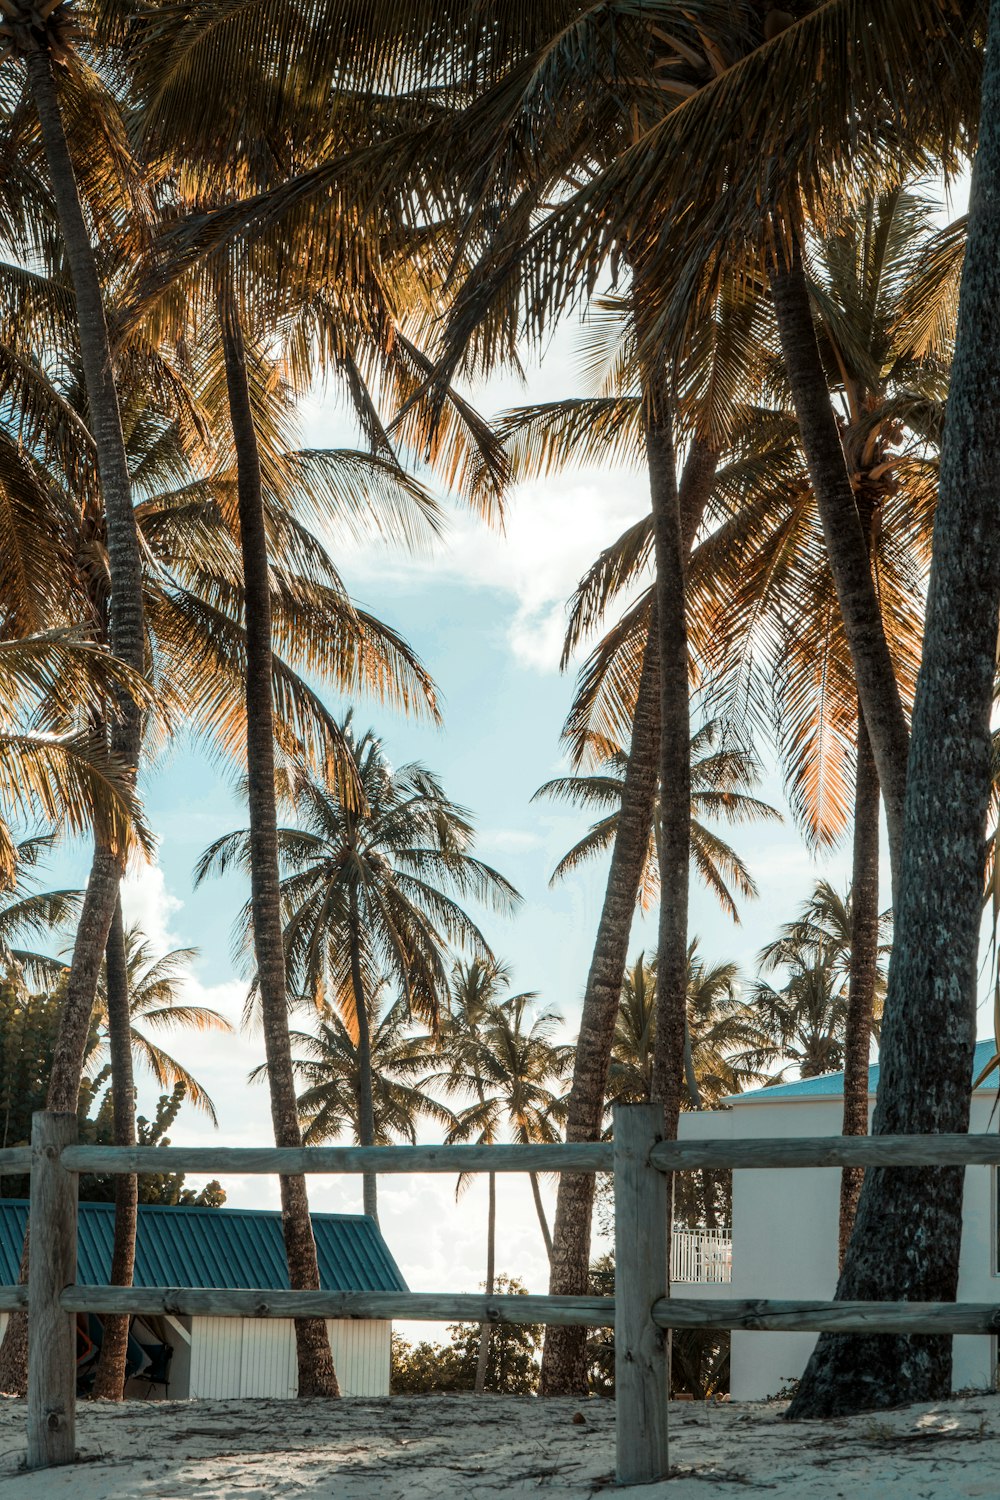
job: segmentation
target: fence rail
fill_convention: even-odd
[[[566,1326],[612,1326],[615,1312],[614,1298],[528,1295],[490,1296],[483,1294],[296,1291],[269,1289],[239,1289],[88,1286],[80,1285],[67,1288],[59,1299],[63,1309],[70,1312],[133,1313],[141,1315],[226,1316],[249,1318],[281,1318],[312,1317],[350,1319],[403,1319],[428,1322],[459,1321],[519,1324],[556,1324]]]
[[[62,1162],[69,1171],[97,1174],[158,1174],[166,1172],[249,1174],[257,1175],[358,1174],[375,1171],[380,1175],[418,1173],[511,1172],[613,1171],[613,1143],[595,1142],[572,1144],[526,1146],[432,1145],[365,1147],[243,1148],[73,1146],[63,1151]]]
[[[781,1137],[735,1140],[713,1139],[681,1141],[659,1141],[651,1153],[650,1162],[662,1172],[678,1172],[702,1169],[865,1167],[1000,1165],[1000,1135],[944,1134],[919,1136],[842,1136],[790,1139]]]
[[[666,1329],[690,1327],[817,1332],[988,1334],[1000,1332],[1000,1308],[985,1304],[797,1301],[671,1298],[667,1294],[668,1173],[702,1169],[1000,1165],[1000,1137],[979,1135],[663,1142],[661,1110],[637,1104],[615,1110],[614,1142],[527,1147],[426,1146],[363,1148],[119,1148],[76,1145],[76,1116],[42,1113],[34,1115],[31,1148],[0,1149],[0,1175],[31,1173],[29,1285],[0,1288],[0,1311],[29,1310],[28,1468],[41,1468],[75,1459],[75,1313],[86,1312],[225,1316],[259,1318],[307,1316],[615,1326],[617,1477],[621,1483],[653,1482],[668,1475],[667,1401],[669,1390]],[[181,1171],[271,1174],[372,1172],[380,1173],[613,1171],[615,1180],[616,1297],[501,1296],[413,1293],[337,1293],[255,1289],[78,1286],[76,1279],[78,1174]]]

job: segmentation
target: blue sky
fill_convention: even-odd
[[[487,936],[512,968],[515,988],[534,990],[575,1029],[606,872],[597,866],[552,890],[547,883],[554,863],[586,825],[574,811],[529,801],[538,784],[564,769],[558,738],[572,692],[572,677],[557,672],[566,597],[595,554],[649,507],[641,474],[589,471],[522,486],[512,496],[504,534],[490,533],[476,518],[452,509],[448,537],[432,551],[414,558],[373,546],[342,550],[343,575],[354,597],[403,632],[436,677],[445,714],[442,728],[403,721],[371,704],[358,704],[355,719],[380,731],[393,762],[420,759],[440,775],[449,794],[475,812],[479,830],[479,853],[511,878],[526,899],[514,920],[483,916]],[[201,952],[187,984],[192,998],[220,1009],[237,1023],[246,987],[231,958],[230,928],[247,892],[236,878],[191,890],[191,866],[212,838],[246,821],[226,771],[188,743],[150,770],[145,783],[149,820],[160,836],[158,864],[129,875],[126,914],[141,920],[156,947],[195,945]],[[384,1234],[414,1290],[474,1290],[481,1281],[485,1256],[485,1184],[476,1182],[456,1205],[451,1179],[384,1179],[380,1199]],[[760,887],[760,899],[745,906],[743,925],[735,927],[697,885],[692,892],[691,928],[709,959],[736,959],[750,975],[755,954],[823,875],[843,887],[849,874],[849,849],[812,858],[787,818],[784,824],[736,829],[732,836]],[[186,1038],[175,1044],[219,1105],[219,1134],[188,1107],[173,1131],[174,1142],[248,1144],[270,1139],[266,1092],[245,1079],[262,1054],[258,1036]],[[518,1275],[534,1290],[543,1290],[548,1276],[527,1184],[502,1179],[498,1268]],[[528,372],[527,386],[497,380],[476,396],[486,415],[522,400],[548,400],[581,391],[573,329],[565,328]],[[332,402],[318,395],[304,411],[303,439],[310,446],[339,446],[347,440],[342,416]],[[315,1208],[359,1211],[360,1182],[316,1178],[311,1189]],[[228,1178],[224,1183],[234,1206],[276,1205],[276,1185],[266,1180]],[[53,874],[58,881],[83,879],[86,869],[85,850],[61,857]],[[762,794],[784,809],[779,777],[769,773]],[[641,923],[633,935],[633,951],[655,941],[651,923]],[[157,1091],[144,1079],[139,1102],[149,1109]]]

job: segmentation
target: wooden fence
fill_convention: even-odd
[[[42,1468],[75,1460],[75,1314],[79,1312],[267,1317],[392,1318],[555,1324],[615,1328],[617,1479],[634,1485],[668,1476],[668,1359],[666,1329],[688,1327],[883,1333],[990,1334],[1000,1332],[1000,1308],[988,1304],[835,1302],[671,1298],[667,1294],[668,1173],[700,1169],[1000,1164],[1000,1136],[939,1135],[908,1137],[663,1141],[661,1110],[648,1104],[616,1109],[613,1142],[543,1146],[427,1146],[362,1148],[121,1148],[76,1145],[77,1117],[43,1112],[33,1116],[32,1147],[0,1150],[0,1176],[31,1172],[29,1284],[0,1289],[0,1310],[29,1309],[28,1468]],[[525,1296],[88,1286],[76,1284],[78,1173],[230,1172],[238,1174],[363,1173],[606,1171],[615,1173],[616,1287],[615,1297]]]

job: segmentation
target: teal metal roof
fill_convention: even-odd
[[[767,1103],[790,1099],[799,1100],[842,1096],[844,1087],[844,1072],[837,1072],[793,1081],[786,1084],[765,1087],[730,1097],[727,1103],[738,1105],[746,1102]],[[996,1053],[996,1045],[992,1037],[976,1043],[971,1080],[976,1079]],[[869,1094],[877,1092],[879,1077],[879,1067],[876,1062],[869,1067]],[[981,1087],[988,1090],[997,1090],[997,1077],[994,1073]]]
[[[139,1205],[134,1284],[147,1286],[287,1289],[289,1284],[279,1212],[180,1206]],[[332,1291],[381,1291],[408,1289],[375,1221],[364,1215],[312,1214],[322,1289]],[[79,1204],[78,1281],[88,1284],[108,1284],[112,1251],[114,1204],[85,1202]],[[27,1201],[0,1199],[0,1285],[16,1284],[28,1209]]]

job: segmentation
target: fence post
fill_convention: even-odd
[[[63,1311],[59,1301],[64,1288],[76,1282],[78,1175],[65,1169],[60,1162],[61,1148],[77,1143],[77,1115],[36,1112],[32,1119],[32,1155],[30,1196],[27,1463],[29,1470],[72,1462],[75,1458],[76,1316]]]
[[[651,1317],[652,1305],[668,1291],[667,1258],[668,1198],[666,1176],[649,1164],[650,1149],[663,1138],[663,1107],[643,1104],[615,1107],[613,1114],[616,1279],[615,1285],[616,1478],[620,1484],[639,1484],[668,1478],[668,1410],[669,1384],[667,1338]]]

